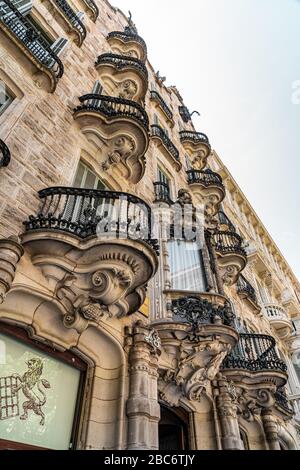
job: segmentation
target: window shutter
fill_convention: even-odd
[[[51,48],[56,55],[59,56],[62,52],[63,50],[66,46],[68,42],[68,39],[61,37],[60,36],[51,46]]]

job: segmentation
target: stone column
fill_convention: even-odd
[[[273,414],[271,409],[264,409],[261,414],[264,431],[268,445],[270,450],[280,450],[280,447],[278,437],[278,428],[276,420]]]
[[[128,329],[130,348],[129,359],[130,386],[126,409],[128,418],[128,431],[127,450],[134,450],[151,449],[156,450],[158,447],[158,422],[160,418],[160,408],[158,402],[157,383],[158,375],[157,371],[158,365],[158,357],[160,353],[160,340],[156,331],[138,322],[134,328]]]
[[[216,406],[220,424],[221,434],[221,442],[223,450],[240,450],[243,448],[241,440],[237,416],[237,408],[233,394],[230,392],[227,380],[222,378],[213,382],[214,388],[214,395],[216,398]]]
[[[20,259],[24,253],[24,250],[20,243],[18,237],[10,237],[6,239],[0,239],[0,304],[4,302],[5,296],[10,289],[14,279],[17,265]]]

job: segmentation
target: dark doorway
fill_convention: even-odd
[[[159,450],[188,450],[188,414],[184,410],[180,409],[172,410],[165,407],[161,405],[161,419],[159,423]]]

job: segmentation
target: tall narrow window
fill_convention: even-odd
[[[163,199],[171,199],[171,195],[170,180],[168,177],[161,168],[158,168],[158,182],[161,183],[160,186],[159,191],[161,191],[162,200]]]
[[[169,256],[169,260],[171,276],[171,281],[172,289],[202,292],[206,291],[206,281],[202,256],[202,254],[197,243],[183,240],[171,240],[168,242]]]
[[[84,163],[80,162],[76,173],[74,182],[73,186],[79,188],[97,189],[99,190],[104,189],[107,187],[105,185],[96,174],[87,167]]]

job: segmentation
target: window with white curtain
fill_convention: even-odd
[[[171,278],[171,283],[172,289],[179,290],[196,291],[201,292],[206,291],[206,282],[202,257],[201,251],[197,243],[183,240],[172,240],[168,242],[169,259]]]

